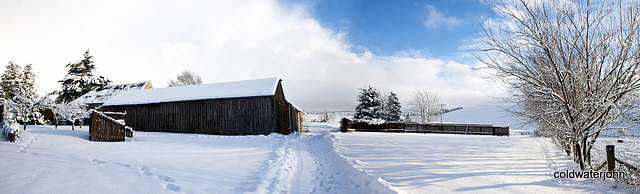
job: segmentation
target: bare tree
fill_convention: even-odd
[[[168,85],[170,87],[180,86],[189,85],[197,85],[202,83],[201,77],[190,71],[183,71],[181,74],[177,75],[176,80],[169,80]]]
[[[5,114],[10,114],[12,119],[23,122],[23,130],[26,130],[26,126],[29,122],[40,123],[44,123],[44,119],[39,110],[45,108],[47,104],[49,104],[50,99],[46,96],[42,96],[37,94],[33,94],[27,91],[23,88],[19,88],[19,90],[11,100],[5,100],[4,102]]]
[[[415,115],[419,117],[420,122],[425,123],[429,123],[435,120],[437,116],[441,114],[440,99],[438,95],[430,92],[426,90],[416,90],[410,99],[407,104],[410,108],[410,111]]]
[[[608,124],[625,112],[624,105],[630,102],[626,96],[640,89],[640,41],[640,1],[580,1],[576,0],[562,1],[530,1],[526,0],[512,1],[490,0],[490,4],[501,18],[492,20],[483,24],[480,36],[472,47],[475,56],[495,72],[494,78],[502,80],[508,85],[511,95],[508,99],[520,107],[513,112],[523,117],[554,138],[568,154],[572,154],[582,170],[590,160],[590,149],[600,133]]]
[[[75,124],[75,122],[82,119],[82,118],[87,116],[88,112],[86,106],[86,105],[79,103],[59,103],[51,105],[52,110],[56,119],[56,130],[57,128],[57,123],[59,118],[61,118],[67,121],[71,122],[72,128],[72,130],[74,130]],[[80,126],[80,128],[82,124],[81,122]]]

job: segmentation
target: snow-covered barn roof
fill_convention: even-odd
[[[196,100],[245,97],[268,96],[274,95],[280,78],[267,78],[265,79],[261,79],[241,81],[194,85],[162,88],[143,90],[131,91],[123,92],[111,98],[103,104],[105,106],[127,105],[146,104],[168,102],[185,101]]]
[[[148,80],[144,82],[130,83],[126,84],[110,85],[103,87],[95,89],[72,101],[72,103],[93,104],[101,104],[103,103],[112,97],[123,91],[129,91],[147,89],[152,88],[151,84]]]

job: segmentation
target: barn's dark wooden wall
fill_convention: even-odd
[[[103,107],[103,111],[126,111],[125,123],[137,131],[177,132],[184,133],[197,133],[210,134],[233,135],[268,134],[272,132],[276,132],[276,121],[273,109],[273,96],[267,96],[265,97],[257,97],[235,98],[203,100],[173,102],[149,104],[117,106],[111,106]]]
[[[288,134],[293,131],[301,131],[301,113],[285,100],[281,84],[279,83],[273,96],[267,96],[232,98],[199,100],[130,105],[105,106],[101,110],[108,111],[126,112],[125,123],[130,126],[137,131],[174,132],[185,133],[194,133],[228,135],[250,135],[275,133]]]

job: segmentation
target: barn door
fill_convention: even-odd
[[[278,132],[285,135],[289,134],[291,131],[289,113],[289,109],[286,103],[278,102]]]

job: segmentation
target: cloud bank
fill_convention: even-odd
[[[202,77],[204,83],[271,77],[282,77],[286,97],[303,109],[310,111],[333,110],[351,110],[355,107],[358,89],[370,85],[383,90],[396,92],[401,100],[406,99],[417,89],[426,89],[438,93],[447,107],[466,106],[490,103],[496,100],[490,97],[499,91],[491,82],[483,79],[484,73],[470,70],[476,64],[463,64],[450,60],[424,57],[419,51],[399,51],[392,56],[378,56],[346,41],[343,33],[335,32],[324,27],[308,13],[308,5],[264,0],[183,2],[171,1],[122,1],[94,2],[69,0],[61,2],[46,2],[14,1],[2,3],[0,12],[0,62],[13,61],[22,65],[32,63],[36,74],[36,84],[38,91],[42,93],[58,89],[60,85],[57,80],[62,79],[66,73],[65,64],[81,60],[84,51],[89,48],[98,68],[97,74],[106,76],[116,83],[126,83],[150,80],[155,87],[163,87],[182,70],[191,70]]]

